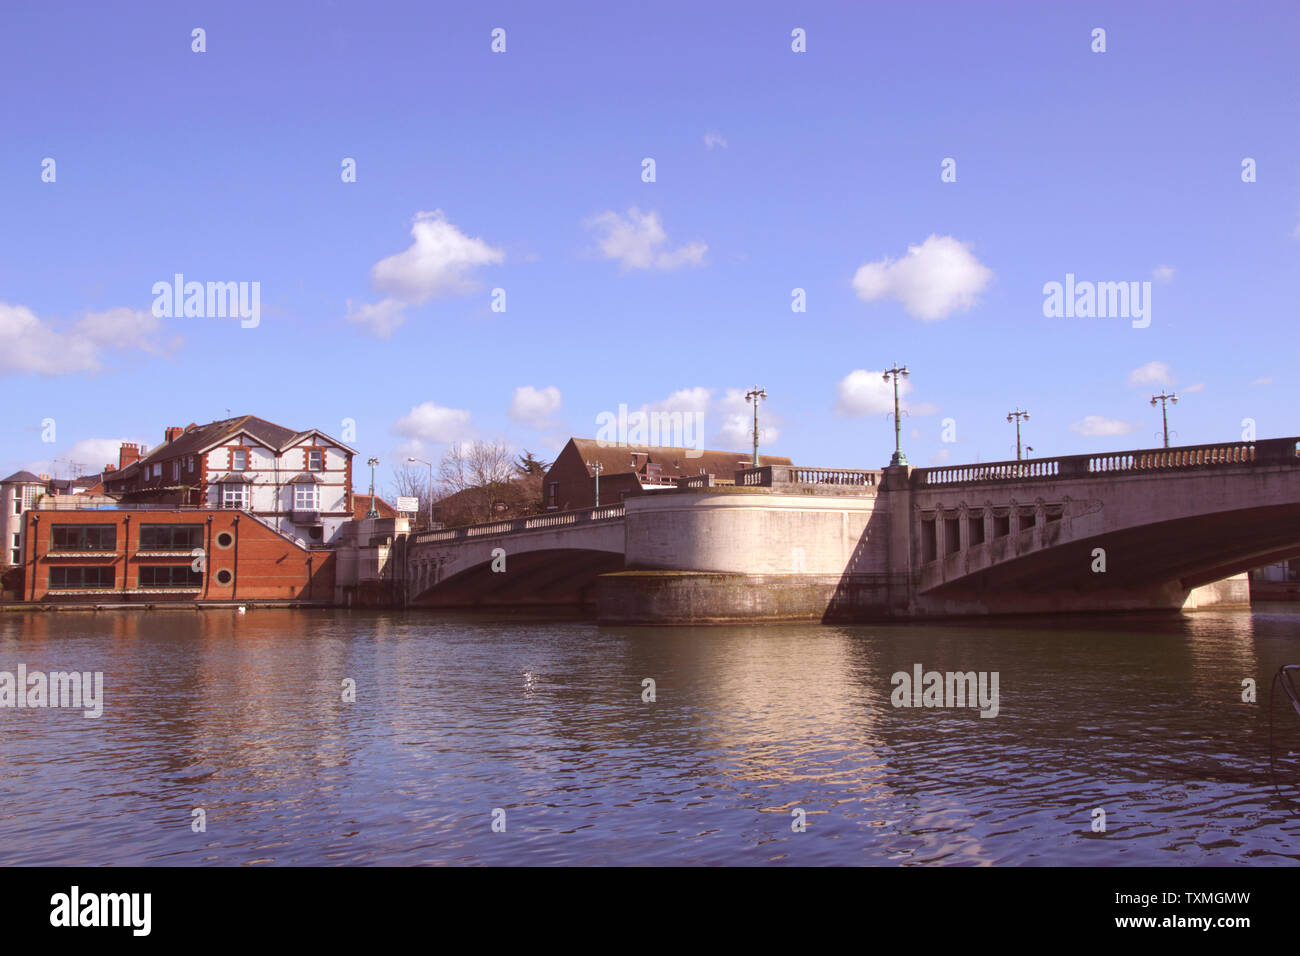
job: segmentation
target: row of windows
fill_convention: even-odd
[[[230,471],[246,471],[249,467],[249,451],[245,449],[232,449],[230,453]],[[319,449],[307,451],[307,471],[324,471],[324,451]],[[163,473],[163,462],[157,462],[150,465],[145,478],[160,478]],[[178,482],[181,478],[182,466],[182,459],[176,459],[171,462],[171,479]],[[186,472],[193,473],[196,468],[196,456],[189,456],[184,460]]]
[[[68,524],[55,524],[51,531],[51,548],[55,551],[116,551],[117,526],[113,524],[74,525]],[[203,545],[204,529],[203,524],[141,524],[140,529],[139,550],[190,550]]]
[[[115,589],[116,569],[112,566],[96,566],[78,567],[59,566],[50,568],[49,585],[50,590],[87,589]],[[137,585],[141,588],[202,588],[204,575],[187,564],[174,566],[146,566],[138,568]],[[221,571],[218,577],[219,583],[228,583],[230,576],[229,571]]]

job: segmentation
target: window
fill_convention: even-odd
[[[188,471],[193,472],[195,469],[195,456],[189,456],[187,460]]]
[[[179,481],[181,469],[181,465],[179,460],[172,462],[172,481]]]
[[[20,548],[21,544],[21,537],[20,533],[12,533],[12,548]]]
[[[157,551],[166,550],[189,551],[195,548],[202,548],[204,533],[202,524],[141,524],[140,529],[139,551]]]
[[[152,476],[156,478],[161,477],[162,471],[162,467],[161,463],[154,463],[152,466]]]
[[[13,504],[13,513],[16,515],[21,515],[23,511],[23,505],[24,503],[22,499],[16,497]]]
[[[139,568],[138,586],[142,588],[200,588],[202,584],[202,572],[194,571],[190,565],[178,565],[174,566],[143,566]]]
[[[241,482],[230,482],[222,484],[222,496],[221,507],[242,509],[246,507],[247,497],[247,486]]]
[[[22,563],[20,550],[13,550],[11,554],[11,565],[16,566]]]
[[[319,495],[317,486],[311,483],[300,482],[295,485],[294,492],[294,511],[314,511],[318,510]]]
[[[64,566],[50,567],[49,589],[53,590],[74,589],[94,589],[113,588],[115,584],[115,569],[111,566],[68,567]]]
[[[546,503],[548,507],[556,507],[558,502],[558,482],[549,482],[547,488],[547,498]]]
[[[22,501],[22,506],[21,510],[16,507],[14,512],[18,515],[21,511],[30,509],[34,506],[36,499],[42,490],[40,486],[28,485],[23,488]]]
[[[324,454],[323,450],[317,449],[307,451],[308,471],[321,471],[324,467],[323,460]]]
[[[248,452],[244,449],[237,449],[231,451],[231,470],[238,471],[246,470],[248,465]]]
[[[52,525],[51,549],[55,551],[114,551],[116,547],[116,526],[112,524],[96,524],[92,525]]]

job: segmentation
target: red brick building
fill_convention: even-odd
[[[308,548],[245,513],[220,509],[29,511],[25,514],[23,600],[64,603],[111,603],[222,602],[283,600],[329,603],[333,597],[335,567],[333,551]]]
[[[596,494],[596,464],[600,466],[599,486],[601,504],[615,504],[627,497],[676,487],[676,478],[711,474],[721,483],[731,483],[735,472],[750,467],[752,453],[695,450],[686,448],[603,443],[597,440],[570,438],[543,479],[543,502],[547,509],[570,510],[594,506]],[[791,459],[763,454],[760,461],[765,465],[791,465]]]

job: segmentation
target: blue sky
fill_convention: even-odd
[[[246,413],[339,436],[355,420],[354,447],[389,464],[413,453],[436,458],[449,440],[497,436],[550,458],[567,435],[595,436],[597,415],[620,406],[703,410],[709,447],[745,448],[743,388],[766,387],[767,450],[809,465],[882,467],[893,446],[878,373],[897,359],[913,370],[903,445],[913,465],[1014,458],[1013,406],[1031,410],[1025,440],[1042,456],[1160,444],[1149,396],[1167,383],[1183,397],[1171,418],[1179,444],[1240,439],[1246,417],[1263,437],[1299,434],[1293,348],[1300,256],[1299,6],[1291,4],[446,4],[380,2],[9,4],[0,15],[0,373],[11,399],[3,430],[5,471],[64,459],[101,466],[121,438],[158,444],[165,426]],[[179,272],[188,280],[260,282],[261,321],[152,316],[153,286]],[[1151,282],[1150,326],[1138,329],[1125,317],[1046,318],[1043,287],[1070,274],[1095,282]],[[403,320],[392,329],[359,319],[377,311]],[[343,158],[356,159],[356,182],[341,181]],[[792,312],[792,289],[806,290],[806,313]],[[956,160],[956,182],[940,181],[943,159]],[[191,51],[193,28],[206,30],[206,52]],[[793,29],[806,30],[806,53],[791,50]],[[496,27],[506,30],[506,52],[490,50]],[[1105,29],[1106,52],[1092,52],[1094,28]],[[1256,182],[1242,182],[1243,159],[1255,160]],[[55,182],[41,181],[44,158],[55,159]],[[506,311],[490,309],[495,288],[505,289]],[[655,160],[655,182],[641,180],[644,158]]]

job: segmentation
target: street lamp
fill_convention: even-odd
[[[766,400],[767,394],[765,390],[756,385],[744,395],[747,402],[752,402],[754,409],[753,440],[753,459],[751,467],[756,469],[760,466],[758,453],[759,443],[758,410],[760,400]]]
[[[598,461],[593,463],[589,461],[585,463],[593,470],[595,477],[595,500],[594,504],[597,509],[600,505],[599,496],[599,485],[600,475],[603,470],[603,464]]]
[[[374,471],[379,462],[378,458],[372,457],[367,462],[371,470],[370,487],[369,491],[370,495],[370,508],[366,514],[366,519],[379,518],[380,516],[376,506],[375,489],[375,476]]]
[[[1017,460],[1022,460],[1021,443],[1021,421],[1028,421],[1030,414],[1026,411],[1022,411],[1018,409],[1007,415],[1007,422],[1015,421],[1017,438]]]
[[[1164,448],[1169,448],[1169,433],[1167,415],[1167,403],[1177,404],[1178,398],[1176,394],[1166,394],[1163,389],[1160,394],[1151,398],[1150,403],[1153,408],[1159,400],[1162,410],[1163,432]]]
[[[427,465],[429,472],[429,485],[428,489],[429,501],[429,523],[428,528],[432,530],[433,520],[433,463],[413,457],[408,457],[408,462],[413,463],[422,463]]]
[[[910,374],[905,364],[901,369],[895,361],[893,368],[886,370],[883,375],[884,380],[888,382],[892,375],[894,392],[894,409],[896,449],[891,459],[891,466],[904,466],[908,464],[905,454],[901,451],[901,423],[899,405],[899,377],[907,378]]]

